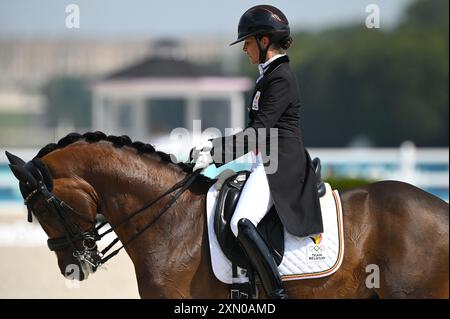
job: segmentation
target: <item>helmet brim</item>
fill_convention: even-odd
[[[236,44],[245,40],[246,36],[245,38],[240,38],[233,42],[228,45],[231,46]]]
[[[262,32],[259,30],[257,31],[255,31],[240,37],[235,41],[229,44],[229,46],[231,46],[238,43],[243,41],[248,38],[252,36],[254,36]]]

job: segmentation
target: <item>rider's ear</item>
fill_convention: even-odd
[[[269,37],[267,36],[263,36],[261,39],[261,43],[264,48],[267,49],[269,45],[270,41]]]
[[[19,181],[32,188],[36,188],[38,184],[36,180],[28,170],[22,166],[13,165],[9,164],[9,166],[11,170],[15,176]]]

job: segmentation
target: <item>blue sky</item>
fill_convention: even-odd
[[[254,5],[264,3],[273,5],[281,9],[287,16],[290,21],[292,29],[317,29],[344,23],[357,22],[363,24],[367,15],[365,11],[366,6],[372,3],[379,5],[381,16],[381,27],[388,27],[394,25],[403,10],[412,0],[281,0],[266,2],[246,0],[224,0],[220,1],[210,0],[173,1],[169,0],[31,0],[0,0],[0,36],[79,36],[122,37],[139,36],[156,37],[167,36],[184,38],[190,36],[215,36],[234,37],[240,16],[245,10]],[[66,8],[70,4],[77,4],[80,9],[80,29],[69,29],[65,28]]]

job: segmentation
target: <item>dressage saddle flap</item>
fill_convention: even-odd
[[[230,225],[241,191],[250,173],[247,171],[241,171],[227,178],[226,178],[222,185],[217,201],[214,219],[214,230],[221,248],[226,257],[241,268],[246,268],[248,264],[247,258],[237,239],[232,232]],[[274,206],[270,210],[256,227],[270,248],[278,266],[281,263],[284,252],[284,230]]]

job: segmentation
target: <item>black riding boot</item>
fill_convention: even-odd
[[[259,233],[256,227],[247,219],[243,218],[238,221],[238,240],[245,251],[252,265],[258,273],[268,297],[271,299],[286,299],[287,297],[283,287],[276,263],[266,243]]]

